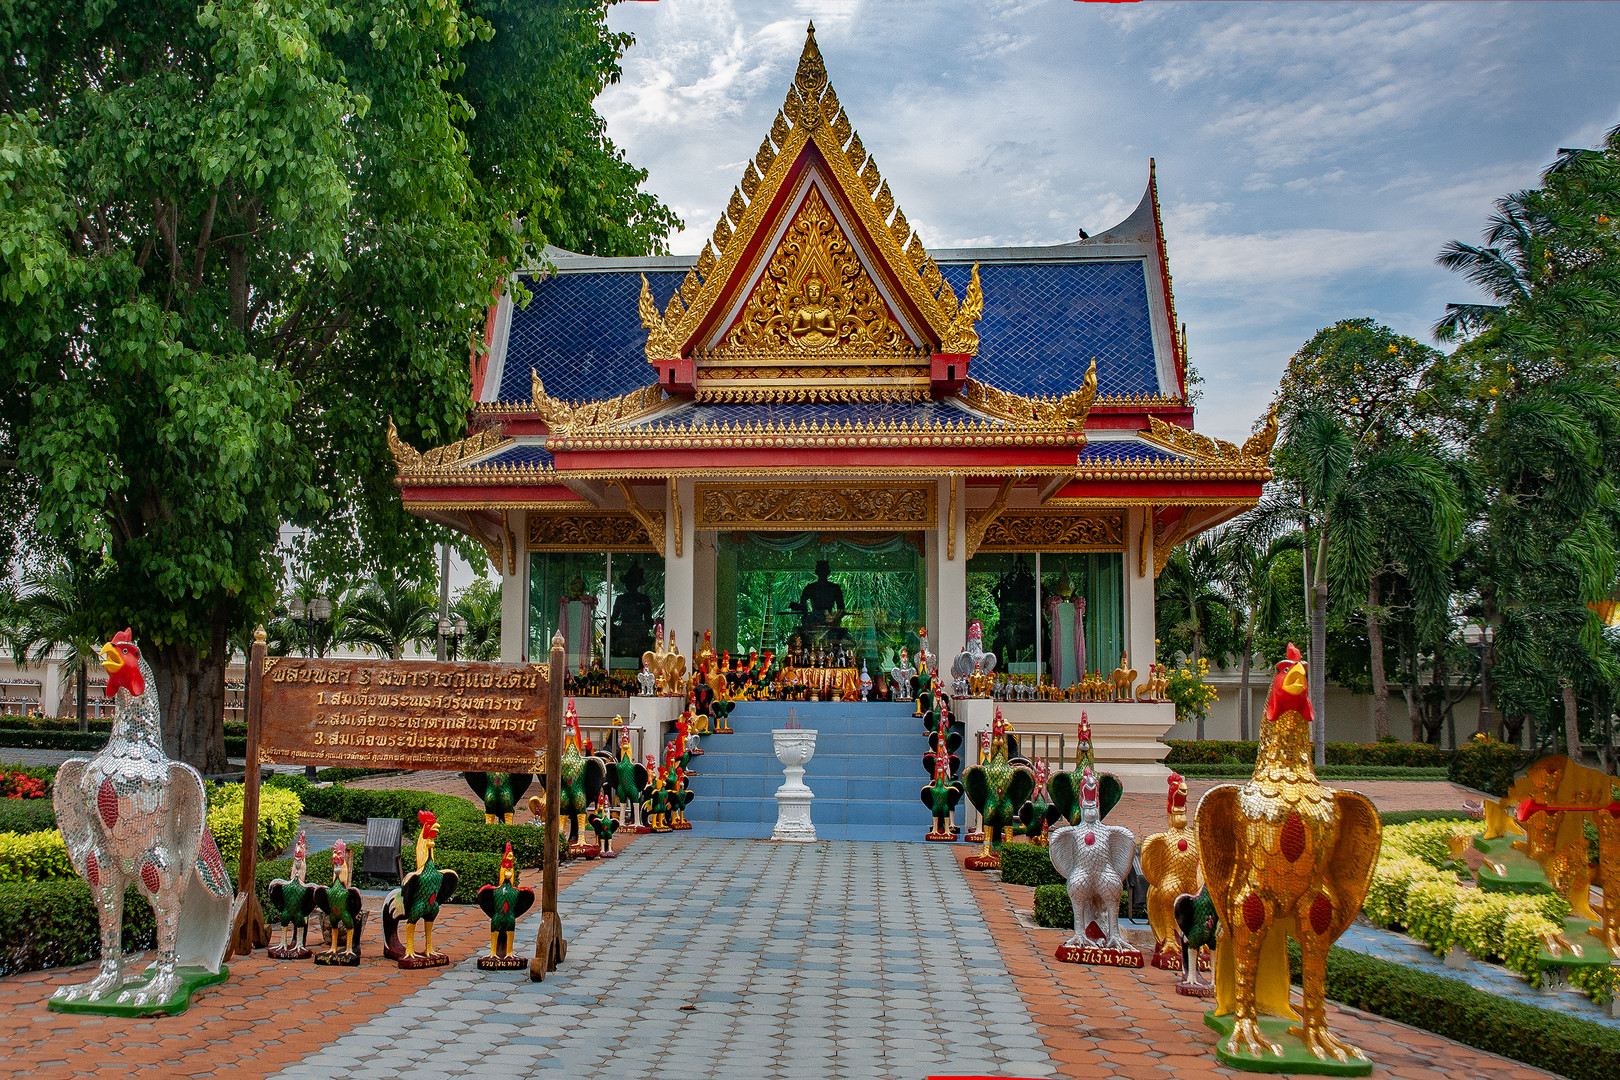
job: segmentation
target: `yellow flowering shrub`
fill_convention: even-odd
[[[295,834],[303,806],[298,796],[292,791],[267,785],[261,788],[259,812],[259,849],[262,856],[273,857],[284,852]],[[239,862],[242,835],[244,786],[239,784],[220,784],[210,790],[207,822],[225,863]]]
[[[1451,853],[1453,838],[1460,838],[1465,844],[1478,828],[1474,823],[1457,821],[1417,821],[1388,827],[1384,829],[1380,858],[1399,855],[1416,858],[1438,869],[1454,868],[1457,864]]]
[[[1170,667],[1167,671],[1167,694],[1176,706],[1176,718],[1178,722],[1207,718],[1210,706],[1219,698],[1215,688],[1207,682],[1209,667],[1207,659],[1201,657],[1196,663],[1186,658],[1179,667]]]
[[[61,833],[55,829],[29,833],[0,833],[0,883],[24,883],[64,877],[75,877],[76,873],[69,859]]]

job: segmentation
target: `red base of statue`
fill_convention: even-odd
[[[1142,968],[1144,964],[1144,956],[1140,950],[1126,950],[1106,949],[1090,945],[1076,946],[1064,944],[1056,950],[1055,959],[1061,962],[1068,963],[1135,968]]]

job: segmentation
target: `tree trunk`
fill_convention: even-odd
[[[185,644],[156,647],[148,658],[154,673],[162,718],[164,750],[171,759],[186,762],[205,775],[229,772],[223,729],[226,666],[229,655],[223,618],[220,614],[214,620],[211,649],[204,651]]]
[[[1375,739],[1387,738],[1390,734],[1388,701],[1389,693],[1384,664],[1384,648],[1382,628],[1378,612],[1381,599],[1378,576],[1373,574],[1369,584],[1366,623],[1370,649],[1370,666],[1373,690],[1373,722]]]
[[[1241,660],[1241,674],[1239,708],[1239,739],[1245,741],[1250,740],[1252,697],[1250,686],[1253,646],[1253,639],[1250,635],[1245,638],[1244,653]]]
[[[1564,711],[1564,723],[1566,747],[1569,758],[1576,763],[1580,763],[1582,758],[1577,719],[1577,699],[1573,685],[1566,683],[1561,688]]]
[[[1325,669],[1326,647],[1326,614],[1328,602],[1328,587],[1325,581],[1318,581],[1313,588],[1311,618],[1311,660],[1309,671],[1313,678],[1310,685],[1310,693],[1314,719],[1313,741],[1314,747],[1314,761],[1317,766],[1325,766]]]
[[[77,665],[75,690],[76,700],[76,712],[79,732],[85,732],[89,730],[87,709],[88,687],[88,680],[87,661],[81,656]]]

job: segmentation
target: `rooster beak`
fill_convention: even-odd
[[[1295,695],[1304,695],[1308,687],[1308,678],[1305,664],[1301,662],[1293,665],[1284,677],[1282,685],[1285,692]]]
[[[105,670],[111,673],[124,666],[124,662],[117,649],[112,643],[108,642],[102,646],[99,654],[101,663]]]

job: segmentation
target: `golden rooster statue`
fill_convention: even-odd
[[[1147,916],[1155,936],[1153,966],[1176,971],[1180,964],[1174,910],[1176,898],[1184,894],[1196,895],[1201,887],[1199,858],[1196,837],[1187,820],[1187,783],[1179,773],[1172,772],[1168,779],[1167,812],[1167,830],[1149,836],[1143,843],[1141,853],[1142,874],[1149,884],[1147,899]]]
[[[1319,783],[1313,769],[1306,667],[1296,646],[1289,644],[1286,660],[1278,663],[1261,729],[1254,777],[1244,785],[1220,785],[1201,799],[1196,816],[1196,838],[1207,888],[1225,930],[1216,954],[1216,1008],[1205,1020],[1219,1031],[1225,1026],[1215,1018],[1231,1015],[1231,1035],[1217,1043],[1217,1058],[1230,1067],[1276,1071],[1286,1049],[1262,1028],[1263,1015],[1298,1021],[1285,1035],[1296,1040],[1288,1071],[1312,1071],[1300,1047],[1320,1061],[1367,1062],[1365,1053],[1328,1032],[1324,1000],[1326,961],[1330,946],[1356,918],[1368,890],[1381,840],[1381,825],[1372,801],[1357,793],[1331,789]],[[1290,1007],[1286,938],[1296,937],[1302,952],[1303,1018]],[[1285,1037],[1279,1026],[1269,1025],[1280,1041]]]

